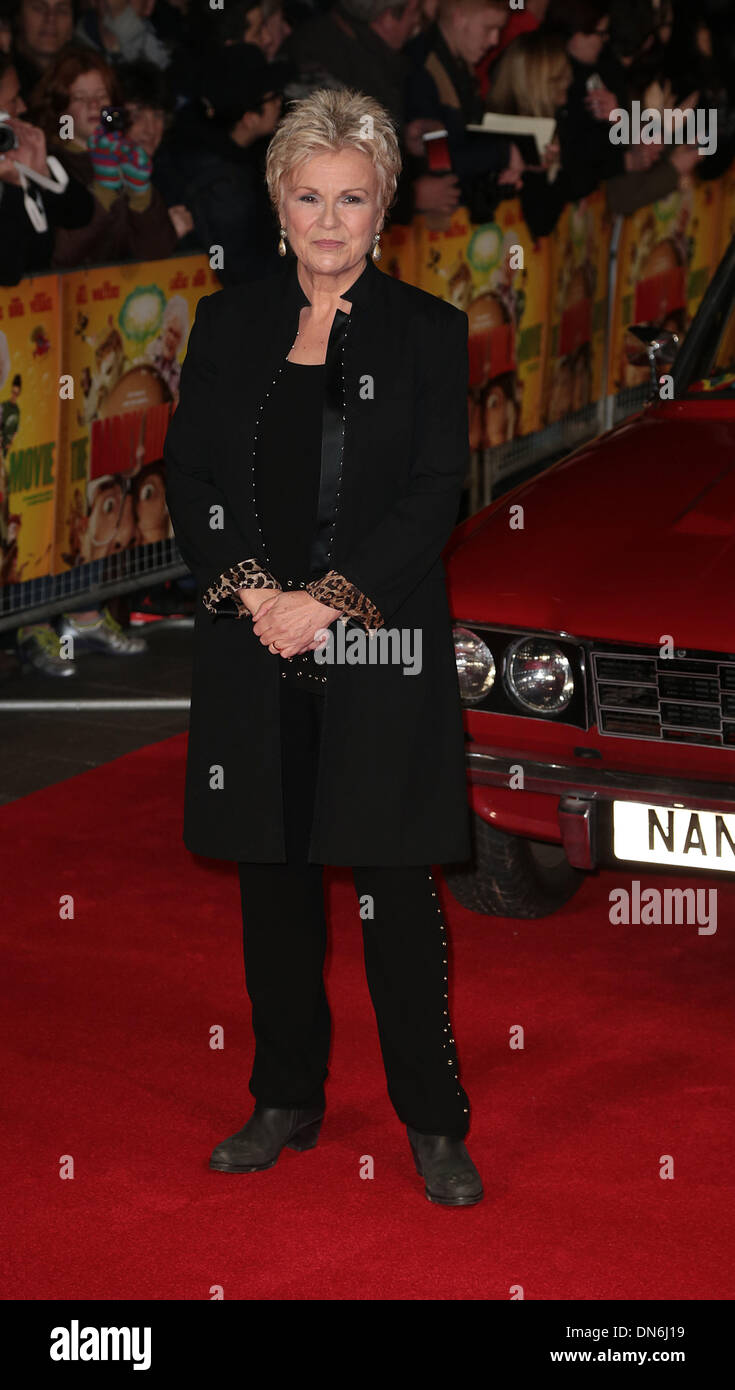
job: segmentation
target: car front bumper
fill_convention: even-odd
[[[523,752],[512,753],[474,744],[467,748],[467,768],[470,782],[478,786],[497,787],[507,792],[519,767],[523,773],[523,793],[544,794],[558,801],[557,815],[561,841],[572,867],[590,870],[596,868],[602,856],[598,830],[600,808],[622,800],[664,807],[684,806],[693,809],[735,814],[735,787],[727,783],[673,778],[580,766],[575,764],[529,760]]]

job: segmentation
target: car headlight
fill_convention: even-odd
[[[481,637],[466,627],[454,626],[454,645],[461,697],[464,701],[473,702],[482,700],[492,688],[495,681],[496,671],[495,663],[492,653]]]
[[[542,638],[525,638],[512,644],[506,653],[504,677],[508,691],[520,706],[535,713],[557,714],[566,709],[574,695],[574,679],[570,662],[562,650],[552,642]]]

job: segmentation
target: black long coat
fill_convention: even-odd
[[[377,604],[387,629],[421,630],[420,673],[406,675],[401,663],[334,664],[328,671],[317,786],[309,858],[317,863],[394,866],[462,861],[470,854],[464,739],[459,691],[441,552],[453,529],[468,465],[467,314],[382,272],[369,258],[343,299],[350,303],[349,328],[339,347],[343,386],[337,418],[333,392],[325,392],[322,474],[335,468],[341,440],[343,401],[345,427],[341,477],[335,496],[330,564]],[[267,569],[257,515],[252,460],[258,413],[279,365],[291,349],[306,298],[290,253],[281,272],[265,280],[224,290],[200,300],[182,372],[180,399],[166,438],[167,500],[179,548],[202,593],[233,565],[252,556]],[[254,862],[285,862],[279,731],[282,658],[258,641],[249,618],[210,612],[197,602],[183,840],[190,850],[209,857]],[[333,324],[326,362],[334,361],[340,310]],[[209,525],[212,515],[225,523],[219,530]]]

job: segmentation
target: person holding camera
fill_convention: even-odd
[[[121,105],[121,92],[117,75],[92,49],[69,47],[45,75],[33,93],[34,114],[53,152],[69,175],[79,180],[93,195],[93,213],[86,226],[75,229],[60,228],[57,234],[52,264],[55,269],[127,260],[154,260],[171,255],[177,246],[179,233],[162,198],[152,183],[153,162],[146,149],[129,138],[129,119]]]
[[[60,228],[74,229],[86,226],[94,211],[94,200],[83,184],[76,179],[64,176],[56,180],[48,163],[46,140],[44,132],[23,119],[26,109],[21,93],[19,77],[10,55],[0,54],[0,285],[14,286],[26,275],[44,271],[50,267],[56,231]],[[34,175],[45,179],[45,184],[38,183]]]

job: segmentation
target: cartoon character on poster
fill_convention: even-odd
[[[173,531],[166,504],[164,464],[159,450],[151,459],[151,438],[163,437],[161,411],[167,421],[178,398],[181,369],[178,357],[188,338],[191,314],[186,299],[177,293],[167,300],[157,284],[133,289],[120,309],[117,321],[109,314],[103,331],[90,335],[88,317],[79,312],[74,334],[91,348],[93,356],[80,373],[82,403],[77,422],[91,429],[90,467],[85,500],[77,487],[65,519],[66,537],[62,560],[73,567],[129,548],[171,538]],[[128,468],[109,470],[109,440],[97,422],[109,421],[112,428],[119,428],[122,418],[134,413],[138,422],[122,436],[128,452]]]
[[[467,262],[481,279],[479,288],[473,276],[470,282],[470,294],[463,305],[469,317],[470,406],[470,440],[472,448],[495,448],[507,443],[520,433],[522,390],[517,370],[516,341],[525,306],[524,271],[520,269],[519,258],[513,253],[517,244],[513,233],[503,234],[499,226],[494,223],[477,228],[467,247]]]
[[[97,419],[140,408],[142,394],[149,405],[178,400],[181,367],[177,357],[187,339],[189,330],[189,307],[183,296],[174,295],[167,302],[157,285],[134,290],[122,306],[119,318],[127,339],[135,342],[146,336],[153,305],[157,310],[157,336],[140,352],[130,351],[112,315],[108,315],[107,326],[100,335],[87,334],[88,319],[79,313],[75,333],[94,350],[93,360],[82,371],[83,407],[78,416],[79,424],[90,424]]]
[[[67,549],[62,555],[64,562],[71,567],[111,555],[138,545],[143,545],[170,538],[172,530],[165,499],[165,474],[163,460],[156,460],[129,472],[104,475],[89,481],[86,490],[86,507],[79,489],[75,490],[73,500],[66,517]]]
[[[105,333],[95,336],[82,333],[82,338],[94,351],[93,365],[84,367],[81,377],[83,404],[78,413],[79,425],[88,425],[100,417],[105,401],[122,376],[126,360],[122,336],[114,323],[113,316],[109,314]]]
[[[172,533],[165,500],[165,478],[163,461],[154,461],[130,473],[100,476],[87,484],[87,513],[82,519],[74,508],[68,522],[71,543],[79,545],[76,552],[64,557],[68,564],[85,563],[135,546],[169,538]]]

